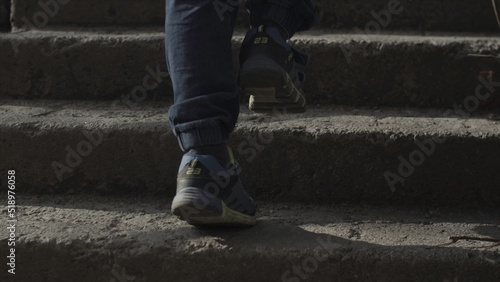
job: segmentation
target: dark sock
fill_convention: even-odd
[[[215,157],[219,162],[222,166],[226,166],[230,161],[230,158],[226,143],[222,143],[220,144],[203,146],[199,147],[195,147],[189,150],[189,153],[201,155],[211,155]]]

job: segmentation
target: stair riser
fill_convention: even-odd
[[[302,130],[276,129],[271,131],[252,129],[247,125],[239,126],[233,135],[231,143],[237,158],[244,169],[242,177],[246,187],[257,199],[288,200],[311,202],[336,202],[341,201],[377,204],[389,203],[394,204],[411,203],[437,205],[468,206],[483,205],[500,206],[500,176],[497,172],[500,153],[500,141],[497,137],[438,136],[428,136],[421,134],[399,136],[383,132],[366,133],[358,132],[310,134]],[[162,194],[174,196],[177,166],[181,156],[176,139],[170,131],[166,121],[141,125],[128,124],[114,126],[108,129],[96,129],[95,133],[84,135],[82,126],[60,128],[58,124],[14,125],[0,129],[2,143],[0,171],[15,169],[18,176],[18,185],[26,192],[38,193],[53,192],[71,193],[78,192]],[[400,181],[391,186],[385,176],[389,172]],[[445,142],[440,143],[439,138],[446,138]]]
[[[475,95],[478,88],[490,74],[496,88],[500,78],[500,63],[492,58],[468,56],[471,54],[495,54],[500,52],[500,40],[495,38],[459,39],[412,37],[399,38],[393,36],[340,35],[327,37],[299,37],[293,44],[312,55],[307,71],[305,88],[308,105],[321,104],[372,106],[452,107]],[[138,91],[147,92],[148,99],[162,99],[171,100],[173,96],[170,81],[165,73],[163,33],[154,33],[135,36],[118,35],[108,36],[59,35],[35,36],[31,32],[0,36],[0,51],[4,56],[0,57],[0,62],[3,67],[0,82],[3,87],[2,97],[85,99],[113,99]],[[480,109],[500,108],[500,92],[496,91],[491,96],[480,102]],[[147,76],[161,71],[160,85],[154,83]],[[233,43],[236,63],[241,37],[236,37]]]
[[[158,248],[137,254],[131,253],[118,246],[113,248],[107,256],[79,243],[74,243],[67,249],[50,242],[46,244],[19,245],[16,278],[25,281],[32,281],[42,276],[55,277],[62,281],[205,281],[340,281],[348,280],[381,281],[451,281],[458,277],[463,281],[495,281],[499,274],[497,266],[477,257],[463,259],[464,251],[452,250],[436,256],[434,249],[424,251],[409,247],[376,248],[351,251],[347,246],[331,252],[326,261],[318,261],[316,257],[325,255],[324,251],[317,253],[312,250],[301,253],[280,254],[268,253],[264,254],[252,251],[227,253],[223,250],[208,250],[189,255],[177,252],[169,248]],[[9,278],[5,272],[1,274],[4,280]],[[91,251],[93,255],[83,255]],[[327,237],[318,235],[318,238]]]
[[[402,7],[402,12],[391,16],[390,24],[383,28],[390,30],[439,31],[499,32],[490,0],[471,1],[463,0],[430,1],[390,0],[380,0],[367,2],[362,0],[351,1],[347,0],[316,0],[315,2],[319,8],[320,21],[315,27],[319,29],[337,29],[350,30],[356,27],[363,28],[371,22],[377,20],[372,14],[383,14],[392,7]],[[153,25],[160,26],[164,24],[165,5],[163,0],[153,0],[137,1],[127,0],[118,2],[93,0],[85,1],[51,0],[40,1],[46,5],[39,5],[39,0],[13,1],[13,11],[12,24],[14,28],[35,28],[40,29],[60,25],[78,25],[82,26],[97,25],[125,25],[129,26],[146,25]],[[247,27],[249,17],[245,9],[241,7],[238,27]]]

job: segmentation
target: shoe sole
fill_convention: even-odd
[[[192,225],[199,226],[215,226],[238,227],[248,227],[256,224],[256,220],[255,216],[247,215],[229,208],[226,205],[223,201],[200,189],[192,187],[188,187],[181,190],[174,198],[171,209],[173,214]]]
[[[249,95],[249,109],[255,111],[269,112],[278,109],[285,109],[289,112],[304,112],[306,109],[306,101],[303,92],[295,86],[288,73],[285,72],[282,67],[265,57],[261,56],[257,56],[248,60],[243,66],[240,72],[239,81],[240,88],[241,86],[245,94]]]

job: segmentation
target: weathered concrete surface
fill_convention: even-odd
[[[237,128],[230,142],[243,169],[242,178],[248,190],[258,199],[308,201],[312,202],[415,203],[428,205],[475,206],[500,206],[500,129],[498,116],[487,117],[480,113],[467,120],[441,110],[368,110],[333,107],[310,107],[307,113],[269,116],[255,114],[243,108]],[[119,103],[113,106],[112,102],[32,101],[3,101],[0,107],[0,172],[15,168],[23,191],[36,194],[53,193],[77,193],[173,195],[177,169],[182,154],[167,122],[168,103],[139,102],[132,110]],[[390,186],[384,177],[388,171],[398,176],[400,181]],[[412,164],[401,165],[411,160]],[[4,185],[7,178],[1,178]],[[85,135],[84,130],[92,132]]]
[[[55,196],[27,196],[21,193],[18,197],[16,241],[16,281],[268,281],[313,281],[496,281],[500,274],[500,246],[481,253],[491,242],[461,241],[447,247],[432,247],[448,242],[448,236],[470,236],[500,238],[500,211],[496,209],[479,209],[471,210],[436,208],[432,209],[335,205],[322,206],[292,203],[260,203],[257,226],[247,229],[196,229],[176,219],[170,213],[170,199],[137,197]],[[11,281],[12,277],[5,270],[7,234],[3,231],[0,236],[1,272],[2,281]],[[6,214],[7,207],[2,207],[2,214]]]
[[[391,1],[385,0],[366,1],[362,0],[316,0],[321,20],[317,24],[316,29],[351,29],[357,27],[363,30],[371,21],[378,22],[372,13],[379,13],[389,10],[388,3],[395,3],[394,10],[399,12],[391,14],[389,21],[386,14],[380,16],[379,28],[386,30],[442,31],[499,32],[490,0],[443,0],[439,1],[425,0],[416,1],[408,0]],[[151,0],[135,1],[131,0],[111,1],[88,0],[84,1],[70,1],[66,4],[62,5],[53,0],[41,1],[45,3],[53,3],[44,9],[38,4],[39,0],[14,0],[14,11],[12,20],[14,28],[42,29],[50,26],[65,25],[93,26],[98,25],[152,25],[163,26],[165,16],[165,5],[163,0]],[[247,27],[249,17],[245,9],[241,6],[239,14],[239,27]],[[231,4],[227,9],[232,9]],[[230,1],[220,1],[224,3]]]
[[[0,84],[5,90],[2,96],[18,96],[26,98],[39,98],[50,97],[80,99],[98,99],[119,97],[123,94],[129,94],[134,87],[143,85],[144,78],[151,73],[145,68],[150,67],[153,73],[163,85],[148,94],[152,97],[160,94],[169,95],[163,91],[171,88],[167,77],[156,72],[166,72],[166,66],[163,45],[164,36],[160,33],[127,32],[113,35],[95,31],[90,33],[58,32],[31,32],[0,35],[2,47],[0,61]],[[148,85],[154,85],[155,81],[147,80]]]
[[[492,81],[500,82],[500,63],[495,58],[471,56],[478,55],[500,54],[500,39],[496,37],[433,36],[383,35],[377,36],[309,33],[298,36],[292,43],[311,54],[312,58],[308,68],[305,88],[309,104],[323,104],[379,106],[452,107],[474,93],[481,83],[477,77],[492,75]],[[150,99],[162,98],[172,100],[170,81],[167,77],[164,55],[164,34],[160,31],[133,29],[112,32],[99,29],[85,32],[64,31],[26,32],[11,34],[0,34],[0,75],[1,97],[86,99],[110,99],[126,94],[143,85],[146,77],[152,73],[163,83],[147,92]],[[496,92],[481,103],[481,108],[498,108],[500,104],[500,92]],[[233,39],[235,64],[237,70],[237,56],[243,35],[239,33]],[[498,83],[494,83],[490,88],[498,87]]]
[[[462,102],[467,96],[473,95],[481,83],[477,77],[492,75],[492,81],[500,82],[500,61],[487,57],[477,57],[476,54],[498,54],[500,49],[500,39],[493,37],[481,37],[457,35],[429,35],[425,36],[397,35],[343,35],[335,34],[323,35],[319,34],[295,38],[294,44],[312,56],[308,69],[305,88],[308,99],[311,103],[366,106],[421,107],[451,107]],[[500,107],[500,96],[497,91],[481,104],[485,108]],[[497,88],[500,83],[494,83]]]
[[[6,31],[10,29],[10,0],[0,0],[0,31]]]
[[[475,1],[461,0],[443,0],[439,1],[425,0],[413,1],[415,0],[381,0],[374,1],[354,0],[323,0],[321,1],[314,1],[320,8],[319,10],[321,15],[320,26],[325,27],[341,29],[351,29],[357,27],[363,30],[372,22],[379,23],[382,30],[440,31],[473,32],[499,32],[492,4],[490,0],[479,0]],[[389,5],[398,10],[403,9],[398,13],[392,13],[389,20],[387,20],[387,13]],[[372,12],[380,15],[379,21],[373,16]],[[374,24],[369,28],[374,29]],[[400,5],[396,5],[399,1]]]
[[[61,4],[53,0],[41,1],[48,4],[46,8],[39,5],[39,0],[13,0],[13,7],[12,24],[14,28],[42,29],[52,25],[81,25],[85,26],[100,25],[163,25],[165,17],[165,1],[161,0],[152,0],[132,1],[134,0],[108,1],[91,0],[81,1],[76,0],[68,1],[59,1],[65,4]]]

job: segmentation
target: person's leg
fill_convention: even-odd
[[[231,41],[239,4],[237,0],[166,0],[166,14],[165,41],[167,64],[173,85],[174,95],[174,104],[169,111],[170,122],[182,150],[186,152],[183,157],[179,168],[177,180],[177,192],[172,204],[172,213],[194,225],[242,225],[246,226],[255,224],[255,206],[252,199],[246,193],[239,179],[240,168],[233,158],[230,150],[225,144],[234,128],[239,112],[239,98],[233,62]]]
[[[256,111],[269,111],[284,107],[288,110],[295,111],[304,111],[306,106],[305,97],[301,87],[305,77],[300,69],[300,65],[306,66],[308,62],[308,56],[289,46],[286,41],[293,36],[295,32],[309,29],[317,22],[318,16],[314,4],[309,0],[248,0],[246,5],[251,15],[251,28],[243,40],[240,56],[240,65],[239,84],[250,97],[249,108]]]
[[[165,44],[167,64],[173,85],[174,95],[174,104],[169,111],[169,118],[175,134],[178,138],[181,148],[187,150],[200,146],[218,144],[225,142],[234,128],[239,112],[238,94],[233,65],[231,40],[238,7],[227,6],[225,11],[213,3],[220,3],[213,0],[166,0],[166,25],[165,29],[166,37]]]

